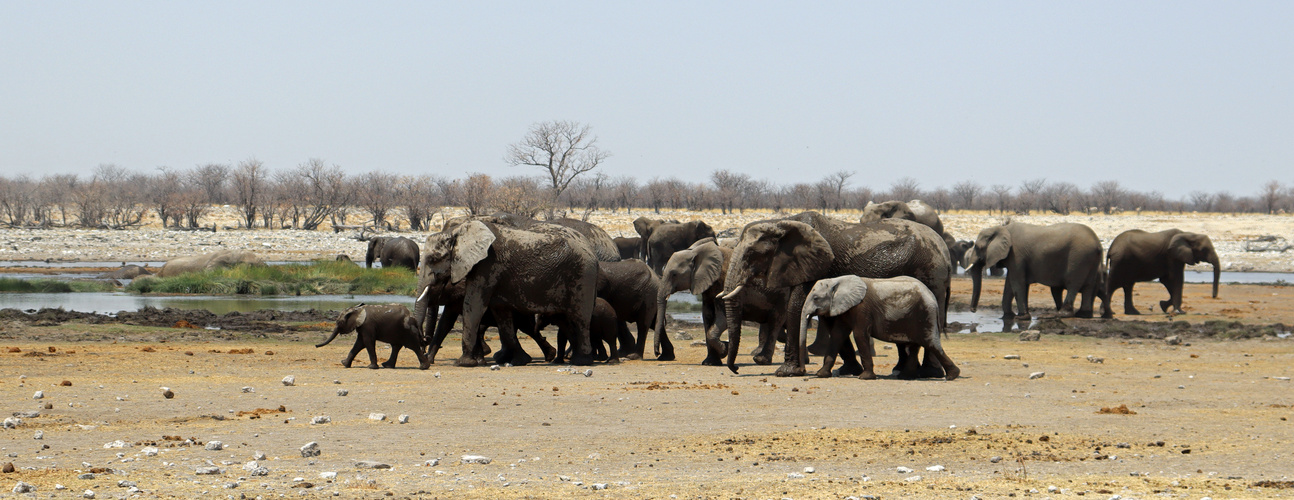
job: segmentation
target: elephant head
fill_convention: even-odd
[[[876,221],[887,218],[896,218],[916,221],[916,216],[905,202],[895,200],[891,200],[879,204],[869,201],[863,210],[863,214],[860,218],[860,222],[864,223]]]
[[[488,256],[496,236],[489,226],[478,220],[470,220],[454,226],[451,230],[432,234],[426,238],[422,263],[418,272],[417,298],[415,302],[415,320],[420,328],[425,324],[428,307],[435,307],[430,301],[432,297],[440,296],[446,285],[463,280],[474,267]],[[426,338],[426,328],[421,328],[424,333]]]
[[[673,253],[660,276],[661,284],[658,288],[655,345],[656,354],[659,356],[662,338],[665,334],[665,323],[664,318],[668,297],[677,291],[688,290],[699,299],[708,290],[723,279],[726,261],[725,253],[711,237],[697,241],[690,248]]]
[[[328,344],[340,334],[344,334],[351,333],[364,324],[367,317],[366,311],[363,302],[342,312],[337,319],[334,330],[329,338],[315,347],[322,347]]]
[[[639,253],[645,260],[647,253],[647,244],[653,232],[659,227],[664,224],[678,221],[657,220],[644,217],[640,217],[633,221],[634,230],[641,236]]]
[[[1005,225],[983,229],[979,234],[973,246],[966,251],[964,264],[971,275],[973,286],[970,311],[976,312],[982,286],[982,277],[984,269],[1000,266],[1011,253],[1012,245],[1011,233]]]
[[[1219,258],[1211,241],[1207,235],[1195,233],[1180,233],[1170,239],[1168,245],[1168,253],[1171,259],[1190,265],[1197,264],[1201,262],[1209,262],[1213,268],[1213,278],[1212,297],[1217,298],[1221,270]]]
[[[867,283],[861,278],[855,275],[846,275],[838,277],[820,280],[816,283],[806,296],[800,319],[800,354],[802,363],[807,363],[807,335],[802,333],[807,331],[809,318],[815,315],[830,317],[839,316],[860,303],[866,296],[868,292]],[[860,350],[865,347],[859,346]]]
[[[366,268],[372,268],[374,261],[380,261],[382,252],[388,239],[387,237],[374,237],[369,240],[369,242],[365,259],[366,264],[365,265]]]

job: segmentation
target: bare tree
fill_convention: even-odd
[[[190,229],[199,227],[201,218],[210,212],[213,202],[210,196],[209,184],[204,178],[205,172],[201,169],[196,169],[187,173],[184,180],[183,188],[178,194],[179,203],[185,222]]]
[[[920,182],[910,176],[906,176],[892,183],[891,188],[890,196],[892,200],[908,201],[921,198]]]
[[[667,182],[659,178],[653,178],[647,185],[645,191],[646,200],[649,207],[658,215],[662,207],[665,203],[667,196]]]
[[[513,166],[525,165],[539,167],[550,181],[550,212],[563,192],[575,178],[584,173],[595,169],[610,156],[610,152],[604,151],[596,146],[597,138],[591,135],[591,127],[570,121],[551,121],[534,124],[520,142],[510,145],[504,161]]]
[[[637,182],[633,177],[623,176],[614,180],[612,189],[614,202],[612,208],[614,213],[615,208],[624,208],[627,214],[632,214],[632,210],[637,199],[639,188]]]
[[[1074,207],[1079,190],[1074,184],[1067,182],[1059,182],[1050,184],[1042,190],[1040,196],[1046,209],[1061,215],[1068,215]]]
[[[490,176],[482,173],[477,173],[469,176],[464,185],[462,193],[463,197],[463,202],[468,210],[469,214],[476,215],[481,215],[487,213],[489,206],[490,194],[493,190],[493,182]]]
[[[959,182],[953,186],[952,195],[962,210],[970,210],[974,209],[976,200],[984,191],[982,187],[974,181],[968,180]]]
[[[406,218],[412,231],[425,231],[430,229],[430,220],[435,213],[439,212],[442,200],[441,192],[437,185],[438,178],[426,174],[418,176],[404,176],[399,179],[396,185],[396,198],[399,205],[403,207]]]
[[[952,208],[952,196],[948,190],[942,187],[941,187],[927,193],[928,203],[940,212],[946,212]]]
[[[494,185],[486,197],[488,206],[495,210],[511,213],[528,217],[534,217],[547,205],[542,188],[537,178],[525,176],[512,176],[503,179]]]
[[[991,186],[990,190],[994,196],[994,204],[999,213],[1005,213],[1007,209],[1011,204],[1013,200],[1011,193],[1012,189],[1010,186],[999,184]]]
[[[213,163],[208,163],[195,168],[196,175],[193,179],[203,192],[205,198],[216,204],[223,204],[227,203],[226,185],[228,181],[231,169],[229,165]]]
[[[397,185],[398,179],[395,175],[382,171],[371,171],[360,175],[354,186],[356,203],[370,213],[374,227],[382,228],[387,226],[387,215],[397,204]]]
[[[179,199],[182,188],[182,174],[168,167],[163,166],[157,168],[158,172],[150,181],[150,188],[147,194],[164,229],[170,219],[178,221],[180,217],[180,207],[181,203]]]
[[[823,211],[830,208],[836,211],[840,211],[844,204],[844,190],[848,186],[850,178],[857,174],[853,171],[840,170],[829,174],[820,181]]]
[[[139,225],[146,210],[144,206],[145,199],[144,192],[148,184],[147,176],[129,171],[122,167],[111,164],[102,164],[95,168],[91,183],[92,189],[86,192],[85,196],[97,196],[101,199],[92,203],[98,205],[102,211],[98,214],[91,214],[92,226],[105,226],[115,229],[119,229]],[[85,225],[88,221],[82,221]]]
[[[1092,198],[1096,204],[1095,206],[1105,214],[1112,214],[1119,206],[1120,200],[1125,194],[1118,181],[1114,180],[1098,181],[1090,190]]]
[[[8,224],[15,227],[23,225],[31,213],[36,192],[35,185],[25,174],[15,179],[11,179],[0,177],[0,207],[8,220]]]
[[[1017,191],[1016,202],[1016,212],[1028,215],[1032,210],[1040,210],[1043,201],[1041,196],[1046,183],[1046,178],[1042,178],[1023,181]]]
[[[710,181],[714,189],[714,198],[722,213],[727,214],[733,212],[734,208],[741,206],[743,194],[752,181],[748,174],[735,172],[725,169],[721,169],[711,172]]]
[[[1259,198],[1267,214],[1275,214],[1285,194],[1285,190],[1279,181],[1273,179],[1264,184],[1259,194]]]
[[[258,159],[249,158],[240,162],[232,175],[232,187],[233,201],[236,205],[246,229],[254,228],[257,214],[265,200],[266,195],[268,171]],[[271,224],[267,222],[265,227],[269,228]]]
[[[66,228],[69,224],[69,215],[76,215],[76,199],[74,195],[79,188],[80,180],[76,174],[58,174],[45,177],[41,180],[38,189],[40,198],[51,207],[52,211],[57,211],[60,218],[60,224]],[[49,219],[41,219],[45,222]]]

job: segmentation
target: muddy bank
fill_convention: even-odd
[[[1130,321],[1118,320],[1074,320],[1058,318],[1042,318],[1030,328],[1046,334],[1075,335],[1102,338],[1137,339],[1156,339],[1160,340],[1175,336],[1182,340],[1207,338],[1221,340],[1228,340],[1262,338],[1284,338],[1290,336],[1291,328],[1282,323],[1266,324],[1246,324],[1238,321],[1212,320],[1196,323],[1185,321],[1154,322],[1137,320]]]
[[[47,308],[31,313],[15,309],[0,309],[0,323],[15,323],[33,326],[55,326],[67,323],[79,323],[97,325],[112,324],[172,328],[176,330],[176,338],[201,337],[205,339],[224,338],[223,332],[235,332],[260,336],[310,330],[328,329],[340,311],[321,311],[313,309],[302,311],[261,310],[249,313],[232,312],[220,315],[203,310],[146,307],[138,311],[121,311],[114,315],[78,312]],[[100,340],[96,335],[69,336],[67,340]],[[15,338],[10,332],[3,332],[0,337]],[[306,327],[296,325],[307,323]]]

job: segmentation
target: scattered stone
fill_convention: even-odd
[[[163,387],[162,390],[163,388],[162,396],[166,399],[170,399],[174,398],[175,395],[173,391],[169,388]]]
[[[246,470],[254,470],[260,467],[258,461],[255,460],[247,462],[242,466]]]
[[[285,386],[295,386],[295,377],[292,375],[288,375],[283,378],[281,382]]]
[[[257,467],[250,470],[249,474],[252,476],[268,476],[269,472],[269,469],[265,467]]]
[[[595,483],[589,486],[593,490],[604,490],[608,487],[606,483]]]
[[[387,416],[383,413],[378,413],[374,412],[376,413],[372,413],[368,416],[369,420],[376,421],[385,421]]]
[[[36,418],[41,415],[40,411],[34,410],[29,410],[27,411],[17,411],[12,413],[13,417],[24,418]]]
[[[7,462],[0,468],[0,472],[7,473],[12,473],[16,471],[15,467],[12,462]]]
[[[496,371],[500,370],[500,366],[496,364],[492,365],[488,368],[492,371]]]
[[[1138,413],[1129,409],[1126,404],[1122,404],[1116,407],[1102,407],[1095,413],[1102,414],[1111,414],[1134,415]]]
[[[195,475],[217,475],[223,472],[220,468],[212,466],[210,467],[198,467],[195,471]]]
[[[359,461],[354,464],[356,468],[365,469],[390,469],[393,467],[391,465],[386,463],[376,461],[367,460],[363,461]]]
[[[245,386],[241,388],[241,392],[244,393],[254,393],[255,391],[253,387],[247,386]]]
[[[155,447],[150,446],[144,448],[141,450],[144,455],[148,457],[156,457],[159,453],[159,449]]]
[[[433,467],[439,465],[441,459],[437,458],[435,459],[428,460],[423,463],[424,466]]]
[[[1102,364],[1104,363],[1104,358],[1091,355],[1089,355],[1085,358],[1091,363],[1095,363]]]
[[[224,486],[225,489],[236,489],[239,485],[241,483],[235,482],[229,482],[231,483],[226,483]]]
[[[32,398],[37,400],[45,398],[44,397],[44,392],[42,391],[37,391],[34,393]]]
[[[405,414],[401,414],[398,418],[398,422],[401,424],[405,424],[409,422],[409,415]]]
[[[91,499],[95,498],[95,492],[92,490],[87,489],[83,492],[82,497],[84,498]]]
[[[310,442],[300,448],[300,451],[303,457],[309,458],[310,457],[318,456],[322,453],[320,452],[318,442]]]
[[[55,489],[60,491],[66,489],[66,486],[65,486],[60,483],[56,483],[54,487]]]
[[[1176,335],[1172,335],[1174,336],[1169,336],[1164,339],[1165,343],[1169,345],[1180,345],[1181,341],[1180,337]]]
[[[1020,333],[1019,337],[1019,341],[1040,341],[1040,332],[1036,330],[1027,330]]]
[[[341,396],[343,397],[348,395],[348,390],[344,389],[338,389],[337,392],[337,396]]]
[[[684,331],[677,331],[674,336],[676,340],[680,340],[684,341],[693,340],[693,338],[688,332]]]
[[[802,479],[806,477],[804,474],[793,472],[787,474],[787,478],[790,479]]]
[[[591,369],[586,369],[583,373],[584,376],[587,377],[591,377],[593,374],[593,370]]]
[[[45,402],[42,407],[44,409],[49,410],[53,408],[53,404],[49,402]],[[72,407],[72,403],[68,403],[69,407]]]
[[[103,449],[109,449],[118,448],[116,449],[132,447],[132,444],[121,440],[117,440],[112,442],[103,444]]]
[[[326,424],[331,422],[330,416],[314,416],[311,421],[312,424]]]
[[[259,450],[254,453],[253,458],[253,459],[258,461],[267,459],[266,454]]]
[[[946,470],[944,466],[940,465],[934,465],[926,468],[927,471],[936,472],[941,472],[945,470]]]
[[[337,476],[337,472],[333,471],[327,471],[325,472],[321,472],[318,476],[322,479],[329,480],[334,480]]]
[[[1003,457],[998,456],[994,456],[990,458],[990,462],[995,464],[1001,462],[1002,458]]]
[[[42,430],[36,430],[34,434],[33,439],[38,440],[43,440],[44,436],[44,434]]]
[[[922,480],[923,478],[922,476],[916,475],[918,476],[913,476],[905,478],[904,481],[909,482],[917,482]]]
[[[222,442],[217,440],[213,440],[206,443],[204,448],[209,451],[216,451],[223,450],[224,447]]]
[[[22,494],[36,491],[36,486],[20,481],[18,481],[16,485],[12,488],[12,492],[18,494]]]
[[[809,466],[811,467],[805,467],[803,471],[804,471],[805,474],[812,474],[816,473],[816,469],[817,468]]]
[[[119,480],[117,484],[118,488],[129,488],[137,486],[137,482],[133,481],[123,480]]]
[[[1045,376],[1045,372],[1034,372],[1029,375],[1030,380],[1043,378]]]
[[[435,372],[433,375],[433,377],[438,379],[441,378],[441,373],[439,372]]]
[[[896,471],[901,474],[904,474],[913,472],[913,469],[907,468],[909,467],[900,466],[896,468]]]
[[[6,429],[12,429],[18,427],[22,423],[21,419],[16,418],[12,417],[7,417],[3,422],[2,427]]]
[[[1010,355],[1005,355],[1004,354],[1003,359],[1010,360],[1017,360],[1021,359],[1019,355],[1013,354],[1008,354]]]
[[[77,476],[77,478],[81,480],[91,480],[95,479],[96,475],[93,473],[84,473]]]
[[[492,459],[488,457],[477,455],[463,455],[460,460],[461,463],[466,464],[488,464],[492,462]]]

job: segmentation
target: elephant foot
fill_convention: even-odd
[[[528,364],[533,361],[533,358],[527,353],[523,350],[519,350],[515,355],[511,356],[511,358],[508,362],[509,362],[515,366],[523,366]]]
[[[1088,319],[1093,318],[1094,314],[1094,310],[1079,310],[1073,313],[1073,317],[1077,318],[1081,318]]]
[[[711,355],[704,359],[701,364],[705,366],[723,366],[724,362],[722,358],[717,356]]]
[[[1101,318],[1104,319],[1111,319],[1113,318],[1113,314],[1111,310],[1106,309],[1102,311]]]
[[[857,376],[862,380],[873,380],[877,378],[874,372],[870,371],[865,371]]]
[[[1134,307],[1130,306],[1125,306],[1125,309],[1124,314],[1127,315],[1141,315],[1141,312]]]
[[[914,378],[944,378],[946,375],[945,371],[941,366],[935,365],[929,366],[921,366]]]
[[[579,354],[571,356],[570,364],[578,366],[588,366],[593,364],[593,359],[591,355],[584,355]]]
[[[383,363],[380,365],[384,368],[395,368],[395,363],[390,361],[388,361]]]
[[[657,358],[658,361],[674,361],[676,358],[674,351],[671,347],[670,349],[663,349],[661,353]]]
[[[350,359],[345,359],[345,358],[340,362],[342,366],[346,368],[350,368],[352,364],[352,360]]]
[[[840,375],[860,375],[864,373],[863,367],[859,364],[853,364],[847,363],[843,364],[839,370]]]
[[[367,366],[368,369],[372,369],[375,370],[380,368],[380,366],[376,364],[372,364],[372,363]]]
[[[831,378],[832,376],[831,370],[825,365],[815,372],[815,377],[820,378]]]
[[[454,366],[463,367],[474,367],[479,366],[480,362],[475,358],[471,356],[465,355],[455,360]]]
[[[543,352],[544,358],[546,362],[552,362],[557,357],[557,353],[556,349],[551,346],[544,347],[540,347]]]
[[[959,377],[960,373],[960,369],[954,365],[945,368],[945,380],[950,381],[954,380]]]
[[[620,364],[622,360],[618,357],[614,356],[607,358],[606,363],[609,365],[613,365]]]
[[[918,377],[918,371],[900,371],[894,376],[900,380],[916,380]]]
[[[431,360],[427,360],[429,361],[421,362],[419,365],[419,369],[422,370],[428,370],[432,364]]]
[[[786,363],[780,366],[775,372],[775,376],[780,377],[802,376],[806,374],[806,370],[804,366],[795,365],[795,364]]]
[[[753,356],[753,360],[756,365],[770,365],[773,363],[772,356],[765,354],[760,353]]]
[[[635,352],[632,352],[627,354],[623,356],[626,360],[638,360],[642,359],[642,356]]]

